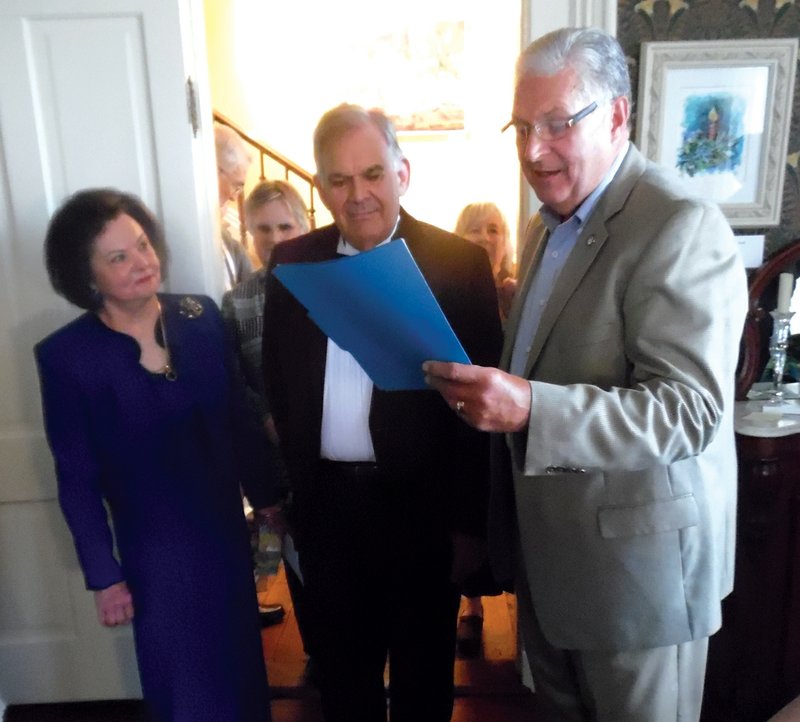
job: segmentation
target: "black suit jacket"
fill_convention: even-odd
[[[457,417],[436,391],[385,391],[374,388],[370,416],[370,429],[378,465],[403,490],[401,494],[414,518],[435,520],[438,527],[483,537],[485,532],[488,468],[488,436],[470,428]],[[263,366],[268,399],[275,419],[297,511],[295,533],[299,546],[310,529],[305,528],[303,510],[313,507],[315,476],[319,454],[327,339],[302,306],[272,274],[267,283],[264,322]],[[396,237],[403,238],[473,364],[497,366],[503,341],[495,289],[487,254],[480,248],[452,234],[414,219],[402,210]],[[270,264],[325,261],[334,258],[341,232],[333,224],[275,247]]]

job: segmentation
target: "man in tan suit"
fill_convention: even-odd
[[[529,226],[521,258],[519,290],[509,317],[502,369],[426,362],[428,381],[470,425],[495,433],[490,539],[495,571],[503,578],[515,577],[521,624],[537,690],[548,719],[641,722],[691,721],[699,718],[708,638],[721,624],[720,601],[732,587],[736,489],[736,465],[733,428],[734,375],[746,305],[746,279],[731,230],[716,205],[690,197],[673,175],[649,162],[629,143],[630,83],[624,55],[616,40],[599,30],[567,28],[543,36],[524,51],[518,61],[512,122],[523,172],[544,206]]]

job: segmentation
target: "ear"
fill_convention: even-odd
[[[401,196],[405,194],[408,188],[410,180],[410,163],[406,158],[402,158],[400,167],[397,171],[399,180],[399,195]]]
[[[319,174],[314,174],[313,179],[314,185],[323,204],[330,210],[330,206],[328,202],[328,198],[325,185],[322,180]]]
[[[628,96],[619,96],[612,101],[611,112],[611,124],[612,136],[615,140],[622,136],[627,138],[629,133],[630,102]]]

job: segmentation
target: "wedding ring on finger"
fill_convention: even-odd
[[[462,400],[460,400],[456,402],[455,406],[455,410],[457,414],[462,414],[465,406],[465,402]]]

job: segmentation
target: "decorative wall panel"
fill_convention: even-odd
[[[619,0],[617,36],[629,60],[634,93],[638,87],[640,47],[642,42],[652,40],[663,41],[800,37],[800,0]],[[800,72],[793,93],[794,98],[783,191],[781,221],[778,227],[748,230],[754,233],[762,232],[766,234],[765,255],[770,254],[800,236]]]

